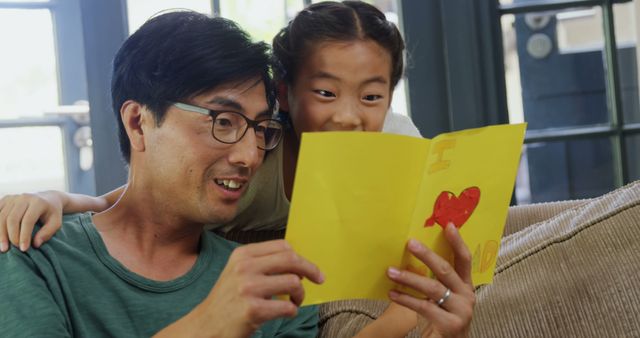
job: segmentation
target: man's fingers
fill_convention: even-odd
[[[444,259],[415,239],[411,239],[407,246],[408,250],[417,258],[423,262],[434,274],[439,281],[456,293],[463,292],[468,292],[469,287],[461,278],[449,262]]]
[[[464,241],[460,235],[457,228],[452,224],[448,224],[445,230],[445,237],[453,249],[455,269],[458,274],[463,281],[470,286],[473,286],[471,274],[472,264],[472,255]]]
[[[256,267],[259,272],[267,275],[291,273],[308,279],[315,283],[319,284],[324,282],[324,276],[316,265],[297,254],[292,250],[286,251],[267,256],[261,257],[252,262]]]
[[[293,303],[298,306],[301,304],[304,298],[304,289],[302,286],[301,279],[297,275],[291,274],[284,274],[282,275],[265,276],[262,278],[255,278],[249,283],[245,284],[246,292],[257,295],[262,298],[269,298],[280,295],[288,295]]]
[[[258,243],[248,244],[240,247],[235,250],[234,254],[240,258],[260,257],[274,254],[280,252],[291,250],[290,244],[284,240],[275,240]]]
[[[259,324],[261,324],[267,321],[284,317],[291,318],[297,316],[298,308],[291,302],[286,300],[268,299],[257,299],[250,303],[249,318],[251,318]]]

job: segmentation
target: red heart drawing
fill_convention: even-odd
[[[441,192],[435,203],[433,213],[425,222],[425,227],[429,227],[437,223],[444,229],[448,223],[453,223],[457,228],[461,228],[463,224],[467,221],[475,209],[479,202],[480,196],[480,189],[477,187],[471,187],[463,190],[459,197],[456,197],[452,192],[446,191]]]

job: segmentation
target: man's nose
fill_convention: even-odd
[[[255,170],[262,160],[264,155],[264,151],[258,148],[258,141],[253,128],[248,128],[244,136],[237,143],[233,144],[229,158],[231,164],[242,167],[246,167]]]

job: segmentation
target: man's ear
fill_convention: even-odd
[[[279,106],[282,111],[289,112],[288,93],[288,85],[284,82],[286,81],[279,81],[277,85],[277,91],[278,97],[277,97],[279,105]]]
[[[127,133],[130,143],[131,150],[132,152],[136,151],[141,152],[145,150],[145,143],[143,125],[148,117],[144,114],[145,110],[141,104],[132,100],[128,100],[121,106],[120,112],[124,127]]]

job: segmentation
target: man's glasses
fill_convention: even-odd
[[[283,134],[283,126],[280,121],[273,119],[252,120],[240,113],[232,111],[216,111],[188,104],[180,103],[173,103],[173,105],[179,109],[211,116],[213,120],[212,129],[212,134],[213,138],[220,142],[227,144],[232,144],[240,141],[244,136],[250,127],[254,129],[259,149],[266,150],[273,150],[279,143]]]

